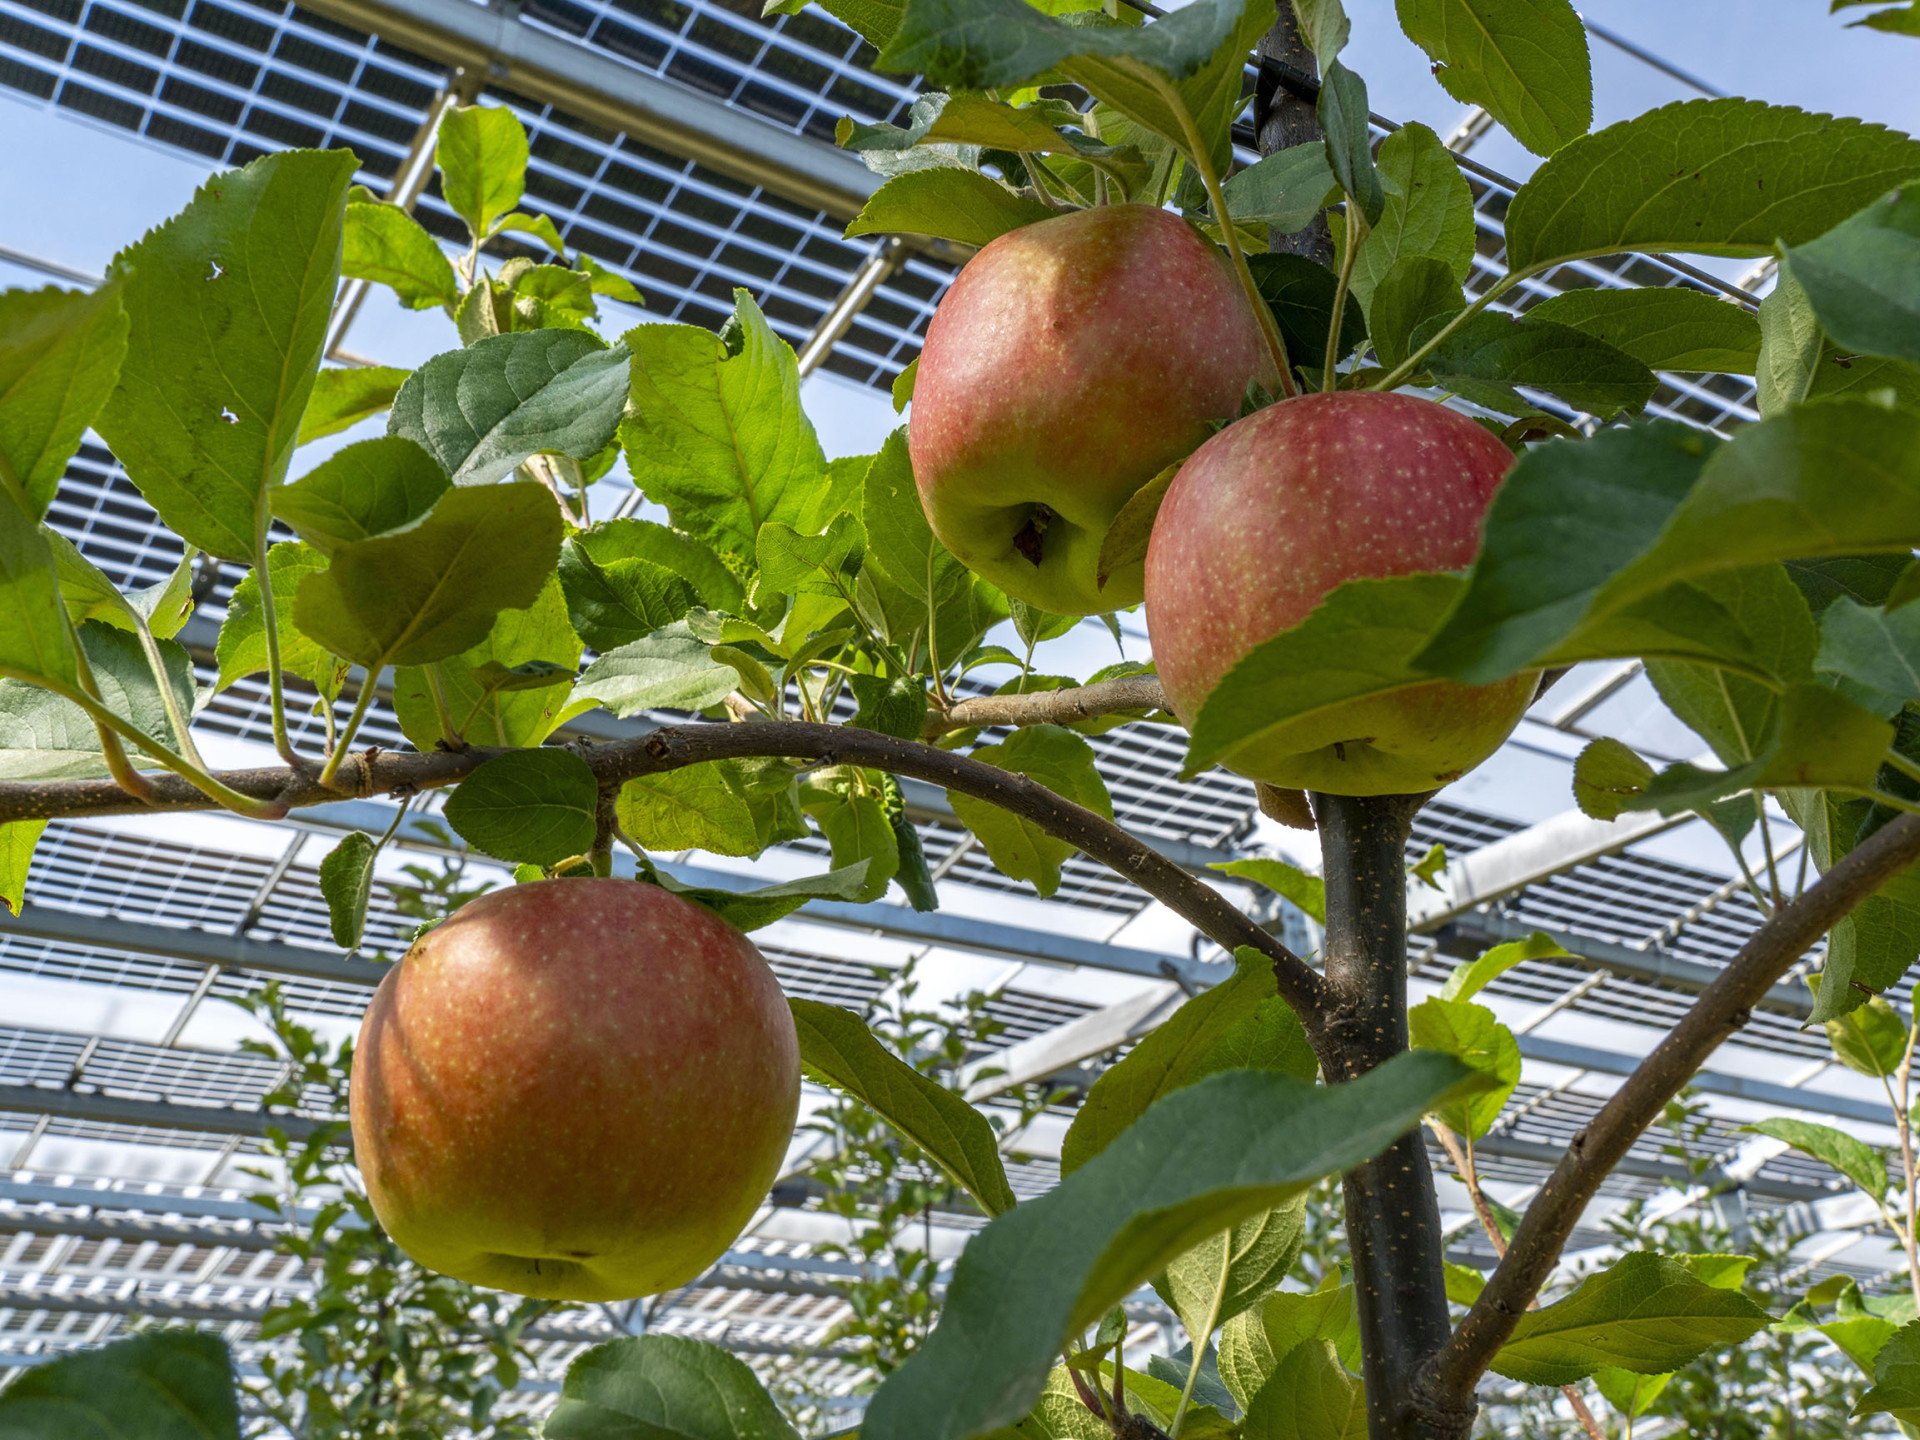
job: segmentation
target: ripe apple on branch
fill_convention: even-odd
[[[1920,951],[1920,362],[1908,275],[1920,262],[1920,142],[1880,127],[1737,99],[1674,104],[1593,134],[1584,30],[1567,0],[1514,9],[1448,1],[1503,42],[1479,50],[1428,6],[1400,10],[1446,84],[1544,157],[1504,214],[1505,275],[1474,288],[1474,197],[1438,136],[1411,124],[1374,146],[1338,0],[1198,0],[1153,20],[1045,13],[1018,0],[821,0],[899,70],[938,84],[900,125],[843,124],[840,138],[886,178],[848,232],[926,235],[978,247],[931,322],[908,421],[875,455],[828,461],[801,407],[795,356],[744,291],[722,333],[672,324],[600,337],[595,296],[633,291],[518,204],[527,137],[502,106],[450,110],[441,183],[473,242],[457,268],[407,212],[351,185],[352,157],[292,150],[228,173],[122,255],[101,290],[0,295],[0,894],[16,907],[49,819],[221,807],[264,820],[344,797],[450,790],[446,823],[519,881],[424,933],[377,993],[365,1023],[353,1129],[369,1192],[396,1239],[447,1272],[543,1295],[632,1296],[688,1282],[732,1241],[776,1176],[805,1070],[872,1107],[990,1218],[959,1259],[934,1333],[873,1395],[864,1440],[1164,1434],[1464,1440],[1487,1373],[1555,1391],[1596,1431],[1583,1385],[1600,1371],[1667,1374],[1772,1322],[1759,1300],[1700,1278],[1701,1257],[1634,1253],[1538,1308],[1586,1203],[1664,1107],[1811,947],[1826,943],[1815,1021],[1874,1014]],[[1500,746],[1550,668],[1630,658],[1720,763],[1653,768],[1619,741],[1598,741],[1574,767],[1573,797],[1591,814],[1793,815],[1817,879],[1749,878],[1763,923],[1582,1132],[1469,1296],[1448,1267],[1425,1129],[1478,1194],[1472,1151],[1518,1083],[1515,1039],[1473,994],[1522,953],[1482,956],[1409,1013],[1404,849],[1421,805]],[[994,866],[1050,896],[1076,851],[1115,869],[1235,959],[1091,1088],[1067,1135],[1058,1187],[1018,1203],[985,1115],[883,1047],[849,1011],[787,1001],[744,933],[814,900],[940,902],[897,778],[939,785]],[[1312,964],[1120,825],[1087,735],[1173,717],[1188,730],[1187,772],[1222,763],[1265,784],[1320,830],[1327,926]],[[747,1369],[711,1348],[648,1336],[596,1350],[570,1377],[553,1435],[617,1419],[700,1440],[680,1401],[715,1396],[773,1436],[786,1424]],[[194,551],[246,568],[221,628],[217,687],[264,674],[281,766],[213,773],[193,746],[191,659],[175,639]],[[128,596],[43,518],[90,425],[187,552],[171,582]],[[1200,1388],[1210,1346],[1298,1303],[1283,1287],[1312,1187],[1339,1175],[1352,1281],[1323,1297],[1329,1329]],[[1664,251],[1781,258],[1781,282],[1753,312],[1696,289],[1579,291],[1512,314],[1526,282],[1601,255]],[[405,375],[321,368],[329,305],[343,273],[445,314],[460,344]],[[1075,618],[1145,602],[1157,655],[1081,678],[1037,671],[1036,649]],[[1641,415],[1668,371],[1755,372],[1760,420],[1728,437]],[[651,858],[691,849],[744,858],[818,834],[833,869],[761,890],[687,889]],[[1123,1300],[1157,1285],[1191,1337],[1182,1386],[1126,1373]],[[349,835],[321,870],[338,944],[357,948],[385,836]],[[1911,1326],[1866,1357],[1890,1413],[1920,1412]],[[685,721],[604,745],[547,742],[591,708]],[[1298,140],[1233,173],[1233,126],[1259,42],[1258,133]],[[595,523],[593,486],[618,453],[653,511]],[[386,676],[409,752],[353,746]],[[384,412],[388,430],[290,474],[302,445]],[[1832,1138],[1797,1129],[1788,1143],[1850,1165]]]

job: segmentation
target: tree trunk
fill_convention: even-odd
[[[1263,66],[1257,83],[1253,110],[1257,148],[1263,157],[1303,143],[1319,143],[1324,138],[1313,103],[1284,86],[1271,68]],[[1255,50],[1257,59],[1270,60],[1302,75],[1318,77],[1317,62],[1302,38],[1292,3],[1281,3],[1276,22]],[[1294,234],[1273,236],[1270,248],[1275,252],[1301,255],[1331,267],[1335,252],[1324,212],[1305,229]]]
[[[1343,1178],[1344,1209],[1357,1295],[1370,1440],[1465,1440],[1476,1412],[1440,1410],[1416,1392],[1415,1378],[1452,1332],[1442,1265],[1443,1246],[1435,1187],[1422,1137],[1416,1130]],[[1424,796],[1344,797],[1316,794],[1312,799],[1322,840],[1327,919],[1323,950],[1328,993],[1329,1036],[1345,1072],[1326,1077],[1336,1083],[1365,1073],[1408,1048],[1405,845]]]

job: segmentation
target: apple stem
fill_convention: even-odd
[[[1178,118],[1185,133],[1187,159],[1199,173],[1218,222],[1228,255],[1263,333],[1278,371],[1281,389],[1288,399],[1301,393],[1293,377],[1285,343],[1271,309],[1259,289],[1240,244],[1221,183],[1201,134],[1180,96],[1171,84],[1155,75],[1153,82],[1162,100]]]
[[[1325,350],[1322,383],[1322,393],[1331,393],[1338,388],[1338,365],[1345,304],[1349,294],[1352,274],[1359,250],[1367,237],[1370,227],[1363,212],[1357,206],[1350,204],[1345,207],[1347,223],[1344,229],[1344,242]]]

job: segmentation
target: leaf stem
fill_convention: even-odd
[[[1261,293],[1240,244],[1219,178],[1198,128],[1179,94],[1169,82],[1155,74],[1151,80],[1162,100],[1177,117],[1185,134],[1187,157],[1199,174],[1206,189],[1230,259],[1265,338],[1272,357],[1279,371],[1279,383],[1286,398],[1299,395],[1284,341],[1270,306]]]
[[[190,735],[190,717],[181,715],[175,693],[167,675],[164,658],[146,620],[142,617],[136,620],[136,632],[159,690],[161,700],[183,758],[196,768],[204,771],[206,767]]]
[[[1885,758],[1885,763],[1897,771],[1920,783],[1920,762],[1909,758],[1893,747],[1888,747]]]
[[[435,708],[444,741],[448,748],[458,749],[464,744],[463,731],[454,725],[442,682],[440,662],[430,662],[423,667],[429,693]]]
[[[1375,391],[1389,391],[1395,389],[1417,370],[1420,362],[1440,344],[1492,303],[1534,272],[1530,269],[1508,273],[1464,309],[1384,377],[1369,388]]]
[[[1178,1440],[1204,1358],[1205,1350],[1223,1305],[1233,1259],[1233,1232],[1230,1228],[1219,1235],[1222,1250],[1219,1274],[1214,1293],[1207,1312],[1204,1333],[1189,1335],[1192,1357],[1177,1407],[1171,1421],[1170,1440]],[[1117,1375],[1121,1362],[1121,1354],[1116,1349],[1115,1362]]]
[[[1364,214],[1357,205],[1347,204],[1346,209],[1347,224],[1344,228],[1344,252],[1341,260],[1325,350],[1322,383],[1322,393],[1331,393],[1337,389],[1338,377],[1337,372],[1343,316],[1358,251],[1368,236],[1370,228]]]
[[[132,764],[114,731],[95,716],[94,721],[103,757],[111,777],[127,793],[140,800],[151,800],[154,786]],[[61,620],[74,654],[76,674],[81,690],[98,701],[98,686],[70,613],[62,600],[59,604]],[[165,679],[160,677],[161,688],[165,692]]]
[[[324,786],[330,786],[369,708],[374,695],[377,673],[376,669],[363,672],[364,677],[355,706],[344,729],[321,771],[318,781]]]
[[[254,562],[262,617],[269,683],[272,730],[276,751],[288,764],[297,768],[303,764],[302,758],[292,744],[286,720],[283,671],[275,601],[268,562],[268,514],[263,506],[257,522]]]

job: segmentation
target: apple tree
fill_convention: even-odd
[[[0,295],[0,888],[16,905],[50,818],[218,807],[265,819],[346,796],[446,791],[445,822],[531,886],[668,888],[677,911],[751,931],[817,897],[938,903],[896,779],[941,785],[998,869],[1048,895],[1075,850],[1106,863],[1237,958],[1229,979],[1193,999],[1093,1086],[1066,1140],[1057,1188],[1016,1204],[985,1117],[883,1048],[850,1011],[792,1002],[800,1062],[895,1127],[992,1218],[961,1256],[933,1333],[872,1397],[866,1440],[1115,1435],[1465,1437],[1487,1372],[1550,1390],[1667,1373],[1770,1324],[1716,1256],[1634,1253],[1542,1306],[1560,1251],[1601,1182],[1772,985],[1824,941],[1816,1011],[1845,1063],[1920,949],[1920,141],[1874,125],[1735,98],[1670,105],[1594,133],[1585,34],[1567,1],[1404,0],[1399,19],[1453,97],[1480,105],[1543,161],[1506,211],[1504,273],[1473,286],[1472,196],[1437,136],[1410,124],[1375,145],[1340,0],[1196,0],[1165,16],[996,0],[823,1],[927,90],[905,126],[842,125],[839,140],[888,178],[849,232],[929,235],[976,247],[895,395],[912,417],[874,456],[828,461],[799,403],[795,359],[745,292],[719,333],[672,324],[601,336],[595,297],[633,292],[520,210],[526,138],[503,109],[452,110],[440,135],[442,189],[473,241],[453,262],[405,212],[354,186],[351,154],[285,151],[208,181],[186,210],[123,251],[101,289]],[[1470,961],[1439,996],[1408,1011],[1404,855],[1413,817],[1433,792],[1490,755],[1540,689],[1578,662],[1633,658],[1719,762],[1652,769],[1619,742],[1595,741],[1574,771],[1588,813],[1704,813],[1738,842],[1775,800],[1808,836],[1810,883],[1753,882],[1766,921],[1572,1144],[1523,1216],[1485,1215],[1502,1260],[1485,1278],[1447,1267],[1423,1125],[1464,1175],[1519,1075],[1514,1039],[1472,995],[1523,950]],[[1175,720],[1189,732],[1188,773],[1220,763],[1257,781],[1268,814],[1320,831],[1326,942],[1309,964],[1206,884],[1117,827],[1085,733]],[[603,1346],[577,1363],[546,1434],[790,1435],[748,1369],[712,1346],[652,1336]],[[174,581],[126,595],[41,520],[84,431],[96,431],[188,553]],[[245,567],[219,638],[217,687],[265,674],[282,767],[215,773],[194,747],[192,670],[179,643],[187,563],[199,554]],[[1754,314],[1693,290],[1586,290],[1527,307],[1529,279],[1585,257],[1659,250],[1779,259],[1780,281]],[[343,274],[445,313],[458,344],[410,372],[320,367],[330,304]],[[1914,1330],[1848,1297],[1814,1296],[1793,1314],[1811,1326],[1833,1302],[1875,1384],[1862,1410],[1920,1422]],[[687,890],[649,857],[693,847],[743,857],[819,830],[834,853],[829,874],[756,891]],[[1642,415],[1662,369],[1754,372],[1762,418],[1729,438]],[[1034,674],[1035,644],[1144,597],[1157,660],[1076,678]],[[1339,1178],[1352,1281],[1306,1297],[1276,1288],[1298,1247],[1308,1194]],[[1154,1283],[1194,1340],[1180,1383],[1124,1367],[1122,1298]],[[357,943],[378,841],[351,835],[323,871],[339,943]],[[547,743],[591,708],[689,716],[630,742]],[[593,518],[594,484],[617,459],[666,520]],[[1234,172],[1231,131],[1256,46],[1263,159]],[[383,685],[413,750],[355,747]],[[1874,1187],[1882,1176],[1832,1136],[1776,1132]],[[386,431],[308,463],[301,446],[383,413]],[[508,232],[553,252],[491,266],[486,247]],[[294,744],[293,703],[325,717],[322,753]],[[1912,1147],[1899,1222],[1913,1245]],[[987,641],[1008,620],[1026,653]]]

